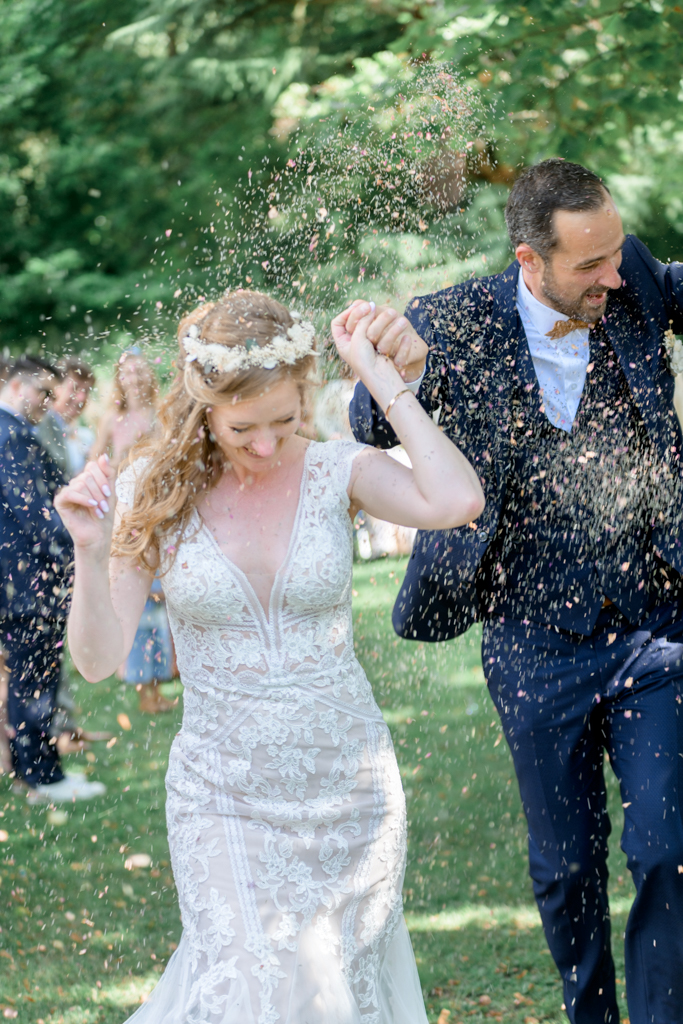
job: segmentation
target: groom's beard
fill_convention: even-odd
[[[570,318],[582,320],[588,323],[596,323],[603,315],[606,308],[607,299],[598,307],[588,304],[584,298],[589,294],[594,294],[598,289],[594,286],[586,290],[577,299],[571,299],[560,293],[558,285],[548,264],[546,264],[543,279],[539,287],[544,297],[554,310]]]

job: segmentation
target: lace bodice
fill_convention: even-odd
[[[172,627],[181,679],[206,697],[233,688],[256,691],[286,686],[305,677],[313,685],[325,685],[336,699],[356,705],[373,703],[370,687],[353,654],[351,604],[352,534],[348,490],[352,460],[365,447],[352,441],[311,442],[306,451],[298,507],[287,554],[274,580],[267,616],[245,574],[228,559],[195,509],[183,537],[167,535],[162,543],[162,582]],[[126,469],[117,482],[117,497],[130,505],[134,498],[136,463]],[[208,720],[205,706],[202,718],[186,718],[183,726],[202,736],[217,725]]]

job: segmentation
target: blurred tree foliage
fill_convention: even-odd
[[[683,7],[659,0],[469,0],[295,0],[117,0],[17,0],[0,5],[0,341],[11,346],[43,343],[54,352],[67,345],[92,347],[100,331],[162,324],[173,306],[217,283],[216,267],[233,270],[232,282],[247,276],[246,255],[257,232],[281,234],[292,226],[268,222],[274,170],[315,151],[321,131],[328,141],[337,128],[359,139],[394,128],[389,119],[404,116],[412,79],[444,60],[472,101],[460,130],[422,154],[426,184],[411,192],[412,220],[403,214],[382,229],[393,233],[394,268],[402,269],[406,289],[416,268],[447,268],[449,275],[482,269],[481,253],[489,253],[489,266],[499,266],[507,256],[500,215],[506,192],[520,166],[554,153],[587,163],[606,176],[621,202],[629,227],[638,231],[660,258],[683,257],[683,203],[679,170],[683,149],[683,110],[680,61]],[[312,232],[294,234],[296,264],[286,286],[300,289],[304,271],[326,268],[332,288],[331,253],[344,263],[348,283],[372,276],[359,265],[382,268],[362,238],[370,223],[366,217],[338,232],[321,263],[322,247]],[[266,244],[254,256],[253,284],[274,281]],[[443,229],[426,251],[419,226],[424,208]],[[311,216],[320,200],[309,181]],[[345,195],[358,188],[359,163]],[[390,291],[392,275],[384,265],[384,286]]]

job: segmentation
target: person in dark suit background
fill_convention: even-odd
[[[93,370],[84,360],[75,356],[67,356],[59,361],[57,368],[60,378],[54,388],[54,397],[36,427],[36,434],[43,447],[61,472],[66,482],[82,470],[86,459],[76,439],[76,425],[87,404],[96,380]],[[111,740],[112,733],[86,730],[78,724],[76,703],[69,685],[68,675],[63,666],[60,684],[55,697],[56,706],[51,726],[51,736],[56,737],[60,754],[75,753],[87,749],[89,742]]]
[[[83,776],[63,773],[55,741],[49,736],[63,653],[63,642],[70,589],[69,567],[72,560],[72,543],[52,503],[55,492],[65,484],[62,474],[37,439],[34,428],[44,414],[57,375],[50,363],[35,356],[20,356],[9,368],[0,396],[0,643],[4,650],[9,677],[7,711],[12,762],[17,779],[28,786],[28,801],[69,801],[97,796],[106,791],[101,783],[88,781]]]
[[[683,332],[683,264],[661,264],[635,236],[625,237],[618,212],[603,182],[586,168],[554,158],[520,175],[509,197],[505,215],[516,260],[505,272],[412,300],[404,316],[379,308],[367,336],[399,366],[425,408],[440,411],[440,423],[480,473],[487,504],[481,520],[459,530],[419,534],[393,614],[399,635],[428,642],[448,639],[483,621],[483,669],[512,754],[529,831],[530,874],[546,937],[563,982],[566,1013],[574,1024],[616,1024],[618,1017],[607,892],[607,816],[603,763],[605,749],[620,784],[626,818],[622,842],[637,891],[625,933],[627,997],[631,1022],[669,1024],[683,1020],[683,791],[683,563],[681,429],[673,406],[674,380],[666,355],[677,331]],[[388,448],[397,443],[388,421],[360,384],[350,407],[356,439]],[[348,331],[370,309],[359,301],[342,315]]]

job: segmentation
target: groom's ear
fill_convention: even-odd
[[[542,273],[544,266],[544,262],[541,256],[526,243],[520,243],[515,250],[516,257],[525,272],[532,274]]]

